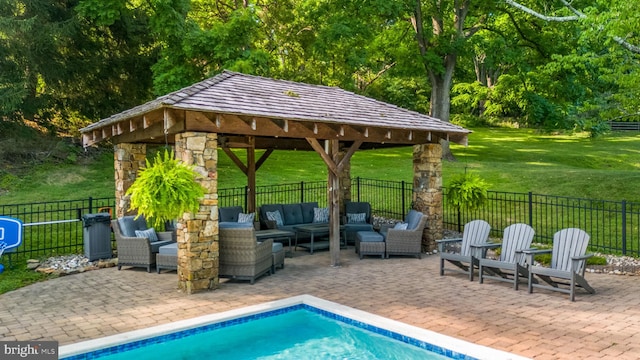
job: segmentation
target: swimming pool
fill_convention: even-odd
[[[240,359],[253,358],[276,359],[321,358],[390,358],[394,354],[403,359],[425,358],[424,348],[435,354],[433,359],[525,359],[516,355],[477,345],[307,295],[295,297],[205,316],[60,347],[60,359],[76,360],[93,358],[122,359],[166,358],[173,353],[178,354],[183,358],[202,358],[205,353],[209,358]],[[342,334],[343,342],[333,337],[336,333]],[[255,349],[268,351],[260,354],[254,353]],[[264,329],[261,322],[270,322]],[[363,338],[359,333],[367,332]],[[179,344],[187,342],[184,348]],[[195,351],[203,351],[199,356]],[[301,343],[308,347],[302,349]],[[152,353],[159,350],[160,355]]]

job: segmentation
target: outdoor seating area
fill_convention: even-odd
[[[637,277],[591,273],[586,274],[591,285],[598,290],[598,296],[576,295],[576,302],[568,302],[563,294],[536,288],[532,295],[523,290],[514,292],[509,284],[469,282],[466,276],[438,277],[439,255],[423,255],[421,260],[395,257],[382,261],[373,258],[361,261],[350,247],[341,251],[344,265],[338,268],[328,266],[329,251],[320,251],[312,256],[300,249],[275,276],[262,276],[254,285],[221,279],[218,289],[190,295],[177,291],[175,271],[149,275],[143,267],[119,271],[115,267],[95,270],[36,283],[2,295],[3,304],[1,338],[7,340],[57,339],[61,345],[103,337],[303,294],[308,294],[450,336],[535,359],[636,359],[638,353],[635,339],[640,321],[640,313],[636,310],[640,305],[640,284]]]
[[[595,291],[585,279],[586,260],[594,254],[585,254],[590,237],[585,231],[575,228],[562,229],[554,234],[552,249],[542,249],[530,248],[535,233],[534,229],[525,224],[513,224],[505,228],[502,243],[488,242],[490,225],[482,220],[473,220],[465,225],[462,238],[437,240],[440,260],[439,272],[442,277],[446,270],[465,273],[472,282],[477,268],[480,284],[484,283],[485,278],[512,283],[514,290],[518,290],[520,276],[528,282],[528,293],[532,293],[534,287],[567,293],[571,301],[575,301],[575,288],[583,289],[593,295]],[[542,266],[536,262],[534,256],[542,254],[551,254],[550,266]],[[500,248],[498,259],[487,259],[487,250]],[[456,268],[445,269],[445,263],[454,264]],[[458,244],[455,249],[447,248],[452,244]]]

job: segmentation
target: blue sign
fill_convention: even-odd
[[[22,235],[23,226],[22,222],[18,219],[7,217],[0,216],[0,256],[3,250],[17,247],[21,244],[22,240]]]

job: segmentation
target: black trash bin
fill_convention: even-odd
[[[86,214],[82,216],[83,224],[84,256],[86,257],[91,261],[98,259],[112,258],[111,241],[110,217],[109,213],[96,213],[94,214]]]

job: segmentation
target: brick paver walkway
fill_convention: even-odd
[[[0,340],[58,340],[61,345],[166,323],[302,294],[308,294],[476,343],[537,359],[640,359],[640,277],[587,274],[587,279],[598,293],[592,296],[580,291],[574,303],[568,301],[568,295],[536,289],[533,294],[528,294],[524,285],[516,292],[506,283],[468,281],[465,275],[452,274],[442,277],[438,276],[438,256],[427,256],[422,259],[396,257],[386,260],[372,257],[359,260],[350,248],[341,251],[342,267],[330,268],[329,252],[324,251],[311,255],[298,251],[293,258],[287,258],[285,268],[274,275],[261,278],[253,285],[243,282],[223,282],[218,290],[188,296],[177,290],[177,277],[175,272],[159,274],[128,268],[118,271],[114,268],[96,270],[39,283],[0,296]]]

